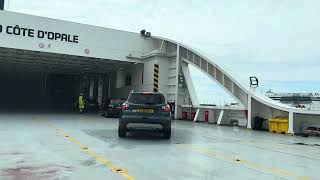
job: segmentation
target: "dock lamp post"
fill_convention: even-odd
[[[259,85],[259,82],[257,77],[255,76],[253,76],[249,78],[250,80],[250,89],[251,87],[254,91]]]

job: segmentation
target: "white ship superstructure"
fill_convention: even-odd
[[[265,95],[272,99],[291,106],[300,108],[308,110],[320,110],[320,93],[275,93],[270,90],[268,90]]]

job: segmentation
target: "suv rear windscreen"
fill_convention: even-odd
[[[165,99],[163,95],[161,94],[155,94],[149,93],[151,94],[145,93],[131,93],[128,99],[129,104],[130,103],[137,104],[149,104],[154,105],[161,104],[165,104]]]

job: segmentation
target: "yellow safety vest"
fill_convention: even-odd
[[[79,105],[84,105],[84,100],[83,96],[79,96]]]

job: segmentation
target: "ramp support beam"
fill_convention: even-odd
[[[192,81],[191,75],[189,70],[188,65],[186,62],[181,62],[181,65],[182,69],[185,79],[187,86],[190,96],[192,103],[192,105],[197,106],[199,106],[200,105],[198,100],[197,95],[195,90],[194,85]]]
[[[217,125],[220,125],[221,123],[224,112],[224,110],[221,110],[220,113],[217,123]]]
[[[200,108],[197,109],[194,119],[192,120],[195,122],[196,122],[198,118],[200,112]]]
[[[293,126],[293,122],[294,118],[293,113],[292,111],[289,111],[289,120],[288,124],[289,122],[288,126],[289,124],[288,130],[288,134],[294,134]]]
[[[247,123],[247,127],[248,129],[252,129],[251,121],[252,117],[251,118],[252,114],[252,98],[250,94],[248,96],[248,108]]]

